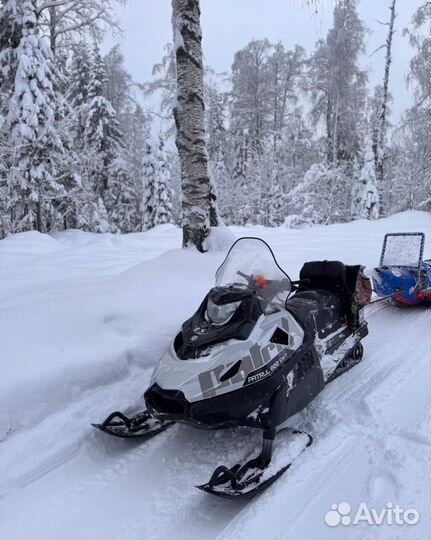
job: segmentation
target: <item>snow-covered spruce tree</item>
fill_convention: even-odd
[[[216,201],[218,205],[212,204],[212,212],[218,212],[217,207],[220,211],[221,215],[225,215],[223,207],[227,198],[222,199],[222,194],[230,193],[231,189],[230,182],[230,176],[226,165],[227,155],[227,134],[225,124],[225,103],[226,95],[219,90],[217,79],[208,68],[206,71],[205,92],[207,107],[205,113],[205,123],[209,161],[210,178],[214,194],[217,193]],[[214,196],[211,203],[215,203]]]
[[[352,194],[352,217],[356,218],[371,219],[378,219],[379,215],[379,196],[377,186],[377,181],[375,169],[374,153],[372,149],[372,142],[368,139],[364,156],[364,164],[362,168],[356,184],[354,184]]]
[[[170,223],[173,221],[172,214],[172,195],[170,185],[170,174],[169,165],[162,137],[160,137],[157,152],[157,162],[158,170],[156,190],[156,204],[154,220],[154,225]]]
[[[44,232],[60,226],[63,220],[57,206],[67,193],[62,181],[65,174],[63,169],[64,151],[63,143],[57,122],[61,112],[59,105],[62,101],[58,91],[58,76],[49,47],[39,35],[35,6],[33,0],[22,0],[21,38],[15,52],[17,62],[14,77],[14,90],[10,99],[8,113],[2,127],[7,132],[12,152],[10,159],[11,164],[7,180],[7,203],[12,231],[19,231],[36,229]]]
[[[90,232],[105,233],[110,231],[111,229],[108,216],[105,205],[101,198],[97,198],[93,192],[89,189],[86,189],[81,192],[78,208],[80,210],[76,212],[75,217],[76,228]]]
[[[224,104],[223,102],[224,96],[219,90],[215,81],[207,81],[205,90],[207,106],[205,113],[205,123],[207,138],[207,145],[209,160],[214,163],[224,159],[224,146],[226,139],[225,117]]]
[[[122,137],[115,111],[110,103],[103,95],[106,74],[103,60],[98,49],[95,49],[89,83],[88,92],[88,103],[86,109],[84,135],[84,151],[86,163],[86,169],[84,173],[90,181],[97,200],[100,198],[104,203],[110,220],[110,224],[113,231],[121,230],[121,224],[114,215],[119,216],[115,206],[120,196],[119,191],[123,190],[129,196],[132,191],[132,179],[123,163],[117,160],[121,157]],[[133,211],[134,200],[129,200],[130,210]]]
[[[88,154],[90,175],[93,181],[95,191],[103,200],[109,184],[109,167],[113,160],[118,157],[121,137],[115,112],[111,104],[103,95],[104,86],[106,82],[106,73],[103,60],[98,49],[94,48],[89,80],[86,112],[85,116],[84,137],[85,148]]]
[[[136,223],[138,219],[136,215],[136,200],[137,196],[129,165],[123,158],[118,157],[110,163],[108,171],[109,173],[109,184],[104,196],[105,205],[108,211],[109,221],[111,226],[111,230],[126,233],[132,232],[136,230]]]
[[[172,0],[172,20],[177,72],[177,102],[174,108],[174,115],[176,127],[176,144],[180,159],[182,184],[183,234],[183,247],[194,245],[201,252],[207,251],[206,240],[210,234],[210,227],[219,225],[217,213],[213,211],[215,203],[209,175],[208,160],[204,132],[204,105],[202,49],[201,44],[200,9],[198,0]]]
[[[130,105],[130,109],[126,112],[127,122],[127,128],[124,134],[124,147],[126,159],[129,169],[133,186],[133,190],[135,195],[133,216],[135,220],[134,225],[134,230],[138,231],[142,230],[142,220],[141,211],[143,196],[143,167],[146,143],[150,136],[150,121],[140,105]]]
[[[345,217],[340,210],[344,203],[344,196],[346,179],[343,173],[340,169],[335,169],[323,163],[319,163],[313,165],[305,175],[302,181],[289,193],[288,198],[290,202],[290,213],[298,217],[298,222],[310,224],[327,224],[339,221],[344,221]],[[343,204],[340,203],[340,196],[343,200]]]
[[[10,212],[8,206],[8,180],[12,165],[11,159],[12,149],[8,130],[5,124],[15,86],[15,76],[18,62],[17,51],[22,35],[22,4],[16,0],[7,0],[0,3],[0,239],[11,231]]]
[[[104,58],[105,69],[106,73],[106,81],[104,85],[104,95],[111,104],[115,110],[121,132],[125,134],[129,126],[130,117],[129,113],[131,108],[135,105],[132,89],[133,85],[132,77],[127,71],[124,64],[124,58],[119,45],[115,45]]]
[[[169,166],[161,137],[157,148],[148,142],[146,145],[143,168],[143,180],[144,184],[143,189],[142,213],[143,221],[143,231],[158,225],[172,222],[172,210]]]
[[[68,117],[70,135],[73,141],[73,148],[76,153],[76,164],[80,180],[80,185],[69,202],[67,221],[67,226],[93,232],[106,232],[110,230],[107,212],[100,194],[96,194],[92,174],[95,166],[94,157],[95,149],[86,141],[85,132],[90,100],[89,94],[90,76],[92,69],[92,53],[87,43],[82,40],[74,45],[68,72],[66,96],[70,110]]]
[[[153,146],[148,141],[145,146],[145,150],[143,164],[143,194],[141,214],[142,220],[142,226],[141,230],[147,230],[155,226],[156,205],[157,205],[156,199],[157,185],[158,165]]]
[[[249,221],[252,214],[252,201],[254,194],[253,187],[247,183],[249,160],[248,138],[244,130],[238,129],[233,138],[233,164],[230,188],[225,194],[227,199],[223,207],[226,218],[228,223],[244,225]]]
[[[286,201],[286,196],[283,192],[278,176],[274,168],[271,172],[272,176],[269,183],[269,191],[265,193],[266,209],[266,213],[264,217],[264,223],[271,227],[276,227],[281,225],[285,219]]]
[[[72,109],[73,127],[75,140],[75,144],[80,151],[84,143],[84,136],[85,122],[89,98],[89,87],[91,67],[91,52],[89,47],[84,40],[74,46],[73,51],[68,80],[68,87],[66,96]]]
[[[4,118],[7,113],[9,102],[14,91],[15,76],[18,62],[17,51],[22,35],[23,3],[17,0],[4,0],[0,5],[0,118]]]

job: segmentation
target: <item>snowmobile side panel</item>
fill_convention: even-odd
[[[288,411],[287,418],[299,412],[311,402],[323,389],[325,385],[323,374],[318,356],[313,345],[308,352],[304,354],[296,367],[292,390],[288,393]]]
[[[257,321],[249,337],[245,340],[230,339],[223,343],[217,343],[208,347],[204,356],[187,360],[183,360],[178,357],[175,349],[172,345],[161,358],[153,374],[150,385],[156,384],[165,390],[176,389],[181,391],[189,403],[215,398],[239,390],[245,385],[258,384],[265,378],[270,378],[275,368],[279,363],[283,364],[290,359],[301,346],[304,339],[304,330],[292,314],[286,311],[281,311],[268,315],[261,315]],[[240,361],[241,363],[236,373],[230,377],[226,376],[230,369]],[[285,340],[280,339],[281,334],[285,336]]]
[[[237,389],[213,397],[190,402],[182,391],[162,388],[158,383],[153,383],[144,395],[147,408],[150,414],[156,418],[190,424],[203,429],[216,429],[239,426],[250,426],[266,429],[272,423],[267,413],[262,412],[267,411],[275,393],[284,388],[283,398],[287,408],[288,398],[292,393],[293,412],[290,412],[290,406],[279,421],[281,423],[289,416],[309,403],[324,387],[324,381],[318,355],[314,347],[313,335],[307,335],[306,340],[292,355],[287,348],[269,363],[261,367],[262,376],[252,384],[247,384],[247,378]],[[259,370],[249,373],[253,377],[258,376]]]

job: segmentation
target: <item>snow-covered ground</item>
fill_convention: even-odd
[[[29,232],[0,241],[0,540],[191,539],[277,539],[290,540],[357,539],[424,540],[431,535],[431,309],[386,307],[369,314],[370,335],[366,338],[364,362],[332,383],[297,419],[297,425],[313,435],[315,443],[273,487],[249,503],[219,500],[201,493],[192,486],[206,481],[217,464],[232,464],[259,440],[258,433],[243,429],[210,433],[178,425],[148,442],[140,443],[111,439],[92,429],[89,423],[103,419],[108,413],[139,401],[151,374],[151,368],[183,320],[193,313],[213,281],[215,271],[226,253],[201,254],[180,248],[180,231],[172,226],[161,226],[146,233],[121,236],[93,234],[71,231],[50,236]],[[294,279],[304,261],[323,258],[374,266],[378,261],[384,232],[423,231],[429,236],[425,255],[431,258],[431,214],[408,212],[375,222],[359,222],[300,230],[231,227],[235,236],[260,236],[270,243],[280,263]],[[334,503],[349,502],[353,513],[362,501],[379,512],[390,504],[417,510],[421,516],[417,525],[356,525],[329,527],[323,519]]]

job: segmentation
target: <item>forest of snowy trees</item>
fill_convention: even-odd
[[[286,225],[290,227],[376,218],[407,209],[431,210],[431,1],[427,1],[413,14],[409,29],[396,28],[396,0],[388,0],[388,21],[382,28],[382,47],[386,54],[386,69],[381,75],[382,84],[371,89],[362,59],[366,49],[367,27],[358,14],[358,0],[339,0],[334,7],[332,27],[310,52],[299,44],[288,50],[280,41],[252,40],[233,56],[230,73],[217,74],[207,65],[204,70],[204,111],[205,141],[199,151],[203,167],[193,172],[198,177],[208,170],[210,199],[218,202],[214,214],[228,224]],[[116,29],[115,8],[122,0],[0,0],[0,238],[11,233],[32,230],[46,232],[69,228],[98,232],[139,232],[164,223],[181,223],[185,191],[195,188],[184,180],[184,163],[180,163],[175,142],[174,108],[177,127],[185,108],[178,108],[177,77],[181,77],[178,43],[167,45],[150,81],[134,81],[126,69],[119,45],[103,55],[100,47],[104,33]],[[391,121],[391,70],[393,38],[410,40],[412,56],[407,80],[415,101],[395,126]],[[185,148],[186,139],[177,128],[177,147]],[[147,97],[159,103],[157,111],[146,109]],[[199,108],[191,108],[185,120],[200,115]],[[190,150],[200,144],[200,135]]]

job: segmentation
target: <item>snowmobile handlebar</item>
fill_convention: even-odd
[[[265,287],[275,283],[279,283],[281,284],[285,283],[290,285],[293,282],[288,278],[283,279],[279,280],[274,280],[268,279],[263,276],[257,275],[248,275],[240,271],[237,271],[237,274],[248,281],[248,287],[252,289],[267,288]],[[258,285],[259,277],[262,281],[262,285]]]

